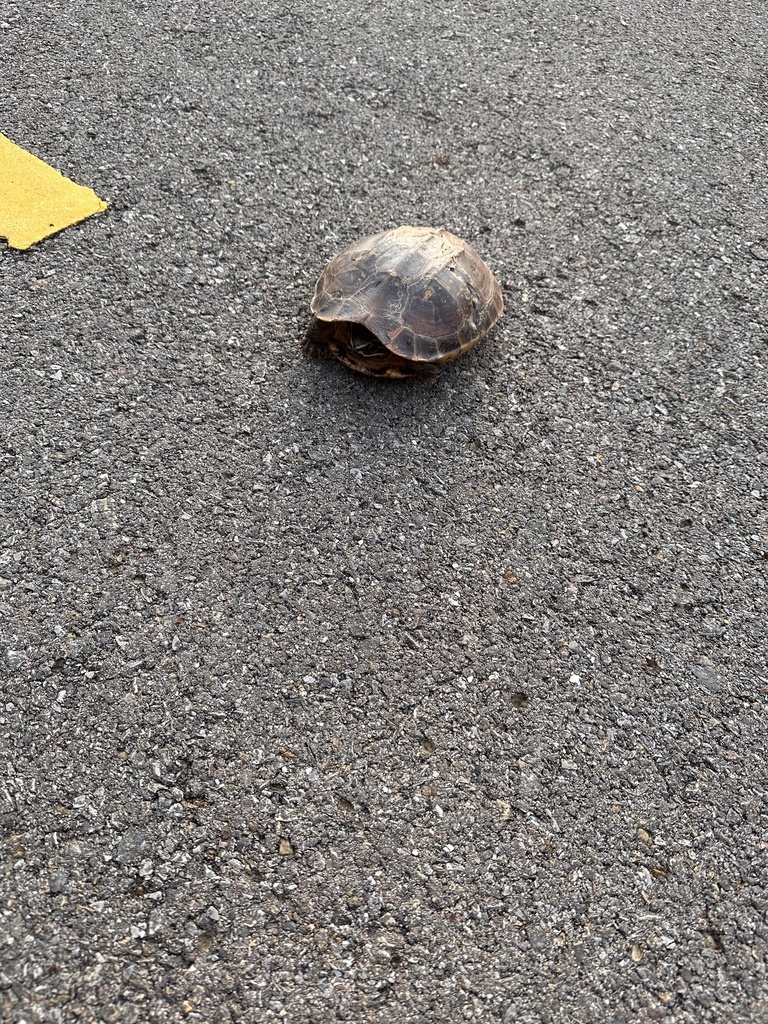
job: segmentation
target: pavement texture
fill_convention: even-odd
[[[0,251],[0,772],[0,1018],[13,1024],[84,1022],[519,1022],[523,1024],[768,1021],[766,671],[766,390],[768,32],[763,2],[394,3],[118,3],[5,1],[0,9],[2,132],[110,202],[110,210],[23,253]],[[508,310],[493,335],[429,384],[374,382],[298,354],[314,280],[329,257],[360,235],[402,224],[442,225],[471,242],[500,277]]]

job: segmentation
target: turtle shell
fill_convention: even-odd
[[[405,226],[359,239],[334,257],[318,278],[310,308],[316,319],[327,323],[344,322],[363,325],[393,356],[415,363],[443,363],[460,356],[486,335],[504,310],[501,288],[490,270],[473,247],[446,230]]]

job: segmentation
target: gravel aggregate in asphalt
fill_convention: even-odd
[[[14,1024],[44,1022],[497,1021],[524,1024],[768,1021],[766,666],[766,353],[768,37],[763,3],[637,2],[290,5],[242,0],[220,4],[5,2],[0,11],[2,132],[110,202],[110,210],[25,252],[0,251],[0,849],[0,1017]],[[407,223],[443,226],[471,242],[500,277],[508,312],[492,335],[430,384],[366,381],[336,363],[304,362],[297,353],[315,278],[330,257],[359,235]]]

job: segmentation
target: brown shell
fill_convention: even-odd
[[[444,363],[461,355],[487,334],[503,312],[503,298],[497,280],[473,247],[446,230],[407,226],[368,236],[353,243],[333,258],[318,279],[311,305],[312,314],[324,322],[347,321],[364,325],[389,351],[410,361]]]

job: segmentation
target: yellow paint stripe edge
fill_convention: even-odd
[[[106,209],[109,205],[99,198],[93,190],[75,183],[44,162],[0,134],[0,237],[5,237],[10,248],[24,250],[39,241]]]

